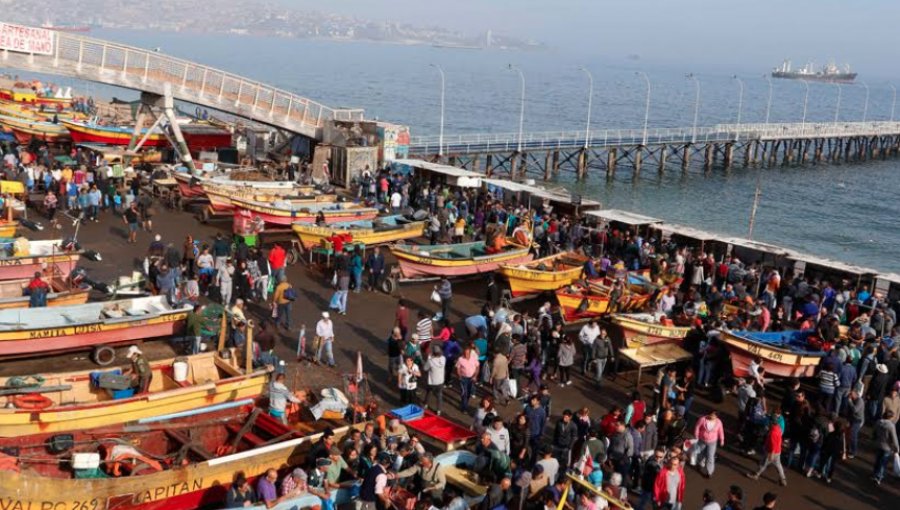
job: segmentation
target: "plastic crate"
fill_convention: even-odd
[[[419,419],[424,416],[424,408],[411,404],[400,408],[392,410],[391,414],[396,417],[405,422]]]
[[[128,388],[121,390],[108,390],[114,400],[119,399],[131,398],[134,394],[134,388]]]

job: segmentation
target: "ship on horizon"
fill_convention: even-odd
[[[54,24],[49,21],[45,21],[41,26],[41,28],[57,31],[64,32],[79,32],[77,33],[90,32],[92,28],[88,25],[60,24]]]
[[[850,83],[857,77],[857,73],[851,71],[849,65],[845,65],[843,69],[839,68],[831,61],[820,70],[816,69],[815,65],[811,62],[800,68],[795,70],[791,69],[791,60],[784,60],[781,66],[773,69],[771,76],[775,78],[793,79],[826,82],[831,82]]]

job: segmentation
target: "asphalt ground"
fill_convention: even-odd
[[[392,327],[398,298],[378,292],[350,293],[347,316],[332,315],[335,325],[335,354],[337,370],[296,362],[297,337],[300,324],[306,324],[310,337],[321,312],[326,309],[331,296],[330,272],[302,262],[287,270],[289,280],[301,295],[293,307],[294,332],[279,331],[276,353],[287,362],[288,383],[296,387],[341,386],[340,373],[353,373],[358,352],[362,354],[365,372],[372,394],[379,400],[382,410],[400,407],[399,394],[395,382],[388,377],[386,342]],[[830,486],[817,479],[806,479],[799,471],[788,470],[788,487],[780,487],[773,468],[757,481],[750,480],[745,474],[757,467],[758,457],[747,457],[735,449],[736,398],[732,395],[720,404],[714,404],[701,389],[696,396],[690,424],[714,405],[719,411],[726,424],[726,447],[719,450],[716,474],[707,480],[695,468],[688,468],[684,509],[700,509],[703,490],[710,487],[722,503],[730,485],[737,484],[745,490],[747,509],[760,505],[763,493],[771,491],[779,495],[777,508],[845,510],[880,508],[886,510],[900,506],[900,479],[889,476],[880,488],[870,480],[873,457],[869,427],[862,429],[861,456],[838,464]],[[126,242],[126,224],[108,211],[100,214],[100,222],[81,225],[77,238],[84,247],[99,251],[103,258],[100,262],[85,261],[83,265],[94,280],[110,281],[137,268],[155,233],[179,248],[187,235],[210,243],[217,232],[230,233],[231,220],[200,223],[193,212],[170,210],[160,204],[153,220],[154,233],[140,232],[135,246]],[[625,406],[634,387],[636,372],[623,368],[624,372],[605,380],[601,387],[579,375],[575,375],[573,385],[563,388],[551,383],[554,416],[553,423],[564,409],[576,410],[587,405],[593,418],[598,419],[613,405]],[[26,360],[7,361],[0,364],[0,375],[45,373],[95,368],[84,352]],[[461,326],[462,319],[479,311],[485,299],[485,287],[482,279],[454,282],[451,312],[455,325]],[[411,302],[411,322],[419,309],[435,314],[438,306],[428,301],[433,283],[403,284],[398,292]],[[445,390],[444,415],[468,426],[472,419],[458,411],[459,390],[452,385]],[[144,351],[152,359],[171,357],[176,353],[165,341],[148,341],[143,344]],[[32,239],[70,236],[75,232],[71,222],[65,222],[59,230],[49,228],[41,232],[28,234]],[[643,376],[641,390],[648,404],[652,399],[653,373]],[[262,318],[270,314],[267,307],[250,304],[250,313]],[[515,403],[499,410],[506,419],[521,409]],[[534,309],[540,302],[522,303],[522,309]],[[774,390],[770,401],[777,402],[779,398]]]

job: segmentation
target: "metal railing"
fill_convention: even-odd
[[[859,122],[855,123],[788,123],[766,124],[720,124],[709,127],[685,128],[659,128],[649,129],[645,132],[641,129],[591,131],[586,141],[585,131],[560,131],[525,133],[520,140],[518,133],[468,134],[443,137],[443,152],[465,153],[514,151],[520,148],[524,150],[557,149],[568,149],[584,147],[607,147],[645,144],[649,145],[717,142],[722,143],[749,139],[764,141],[805,138],[818,138],[895,135],[900,134],[900,122]],[[441,141],[440,136],[420,136],[411,138],[410,152],[418,154],[438,153]]]
[[[27,55],[28,67],[53,74],[61,68],[71,69],[80,78],[90,70],[96,70],[99,76],[83,76],[94,81],[157,93],[165,82],[170,83],[174,96],[183,100],[202,103],[217,109],[277,124],[321,127],[326,120],[363,120],[363,109],[335,109],[301,96],[260,82],[207,66],[148,50],[65,32],[55,32],[54,55]],[[3,59],[8,60],[10,54],[4,51]]]

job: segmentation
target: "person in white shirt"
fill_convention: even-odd
[[[600,336],[600,328],[595,318],[591,320],[591,321],[583,326],[579,333],[579,339],[581,343],[583,360],[582,367],[582,375],[585,375],[593,358],[592,354],[594,341]]]
[[[405,404],[416,404],[416,392],[419,378],[422,376],[419,368],[415,363],[412,357],[407,356],[404,360],[404,364],[398,369],[398,385],[401,396],[401,401]]]
[[[330,313],[326,311],[322,313],[322,318],[317,322],[316,329],[316,334],[319,339],[319,347],[317,351],[315,361],[321,364],[323,352],[325,354],[327,365],[334,368],[335,364],[333,353],[333,343],[334,339],[333,324],[330,318]]]
[[[486,430],[486,432],[490,437],[493,444],[501,451],[508,455],[510,454],[510,437],[508,429],[504,425],[502,418],[497,416]]]
[[[393,212],[395,212],[400,209],[402,202],[402,194],[398,191],[394,191],[390,197],[390,204]]]

